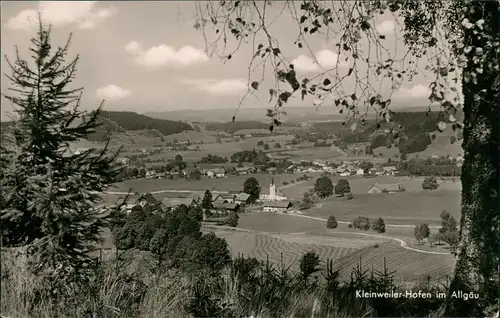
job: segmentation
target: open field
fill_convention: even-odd
[[[240,190],[243,188],[243,184],[246,179],[250,177],[255,177],[258,181],[262,189],[262,193],[267,193],[269,184],[273,178],[278,187],[285,181],[295,180],[301,176],[296,174],[281,174],[273,175],[265,173],[255,173],[257,174],[238,176],[229,176],[225,178],[219,179],[186,180],[184,179],[175,180],[163,179],[141,179],[129,180],[119,183],[113,188],[109,189],[109,191],[116,192],[127,192],[131,187],[133,192],[139,192],[143,193],[161,190],[195,190],[204,191],[208,189],[221,191]],[[314,174],[308,174],[317,177],[318,173]]]
[[[412,193],[425,191],[420,187],[424,178],[406,178],[386,176],[379,176],[371,178],[353,176],[349,177],[345,177],[331,176],[332,181],[334,184],[340,179],[348,179],[353,195],[363,194],[367,194],[367,191],[376,183],[384,184],[393,183],[401,183],[406,190],[406,192]],[[302,199],[303,193],[314,187],[316,179],[312,179],[305,183],[287,189],[283,189],[283,192],[287,197],[295,199]],[[437,180],[440,185],[439,190],[447,190],[461,192],[461,184],[459,180],[453,182],[450,180]]]
[[[363,268],[368,269],[382,270],[385,256],[389,269],[396,270],[395,278],[399,281],[414,281],[429,275],[438,278],[451,274],[455,262],[452,255],[439,255],[422,253],[405,249],[398,243],[376,235],[373,231],[360,231],[349,229],[343,223],[335,230],[326,229],[326,223],[322,221],[285,215],[266,213],[250,213],[240,215],[240,223],[237,229],[230,229],[213,227],[205,228],[206,231],[212,231],[227,241],[233,256],[241,255],[255,257],[264,261],[268,255],[270,262],[280,263],[282,252],[284,263],[296,269],[301,256],[308,251],[314,251],[320,255],[323,264],[328,259],[333,259],[335,268],[341,269],[342,279],[347,279],[351,269],[357,265],[361,259]],[[412,240],[408,236],[413,232],[413,228],[388,228],[384,236],[405,236],[408,242]],[[430,249],[421,246],[414,246],[425,251],[438,251],[434,248]],[[365,233],[372,236],[364,236]]]
[[[279,158],[283,157],[284,158],[288,158],[292,160],[331,160],[342,156],[342,153],[335,148],[327,147],[317,147],[313,148],[307,148],[286,150],[281,153],[274,154],[275,157]]]
[[[353,200],[346,200],[341,198],[331,197],[323,200],[314,207],[306,211],[305,214],[319,217],[328,218],[328,216],[333,215],[339,220],[351,221],[358,216],[368,216],[370,219],[375,218],[382,217],[386,223],[393,224],[410,224],[415,225],[424,222],[430,224],[440,224],[440,214],[442,210],[448,210],[458,221],[460,216],[460,191],[438,190],[430,192],[406,192],[391,194],[363,194],[355,195]]]
[[[382,242],[370,239],[358,238],[354,233],[351,238],[346,235],[336,238],[325,238],[291,234],[283,235],[274,235],[262,233],[235,231],[215,230],[216,235],[226,239],[233,257],[240,255],[248,257],[253,257],[265,261],[269,256],[269,261],[279,264],[282,256],[285,265],[297,269],[299,264],[300,258],[306,253],[310,251],[316,252],[324,263],[329,259],[336,260],[345,257],[362,248]]]
[[[250,213],[240,214],[238,228],[259,232],[278,233],[302,233],[320,230],[326,228],[325,222],[312,219],[300,218],[279,214],[257,212],[255,213]]]
[[[379,245],[377,248],[371,246],[357,251],[344,258],[334,262],[334,267],[340,270],[342,279],[349,279],[352,268],[356,268],[360,261],[363,270],[383,270],[384,258],[385,258],[387,266],[390,271],[396,271],[395,276],[396,280],[408,282],[425,280],[429,274],[434,279],[442,279],[452,274],[455,263],[455,258],[451,255],[438,255],[419,253],[403,249],[396,242],[392,242]]]

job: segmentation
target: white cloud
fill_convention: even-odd
[[[209,59],[206,53],[202,50],[197,49],[191,46],[184,46],[177,50],[173,47],[164,44],[152,47],[146,50],[143,49],[140,44],[133,40],[124,46],[125,51],[134,57],[134,61],[138,64],[153,69],[153,68],[168,67],[181,68],[208,61]]]
[[[399,98],[425,98],[429,97],[431,92],[430,88],[420,84],[414,86],[410,89],[404,88],[400,88],[396,95]]]
[[[243,92],[247,89],[247,83],[245,80],[238,78],[232,79],[226,79],[222,80],[210,79],[201,79],[199,80],[187,79],[183,81],[184,84],[193,86],[197,89],[201,90],[213,95],[223,96],[227,96],[239,94]]]
[[[336,66],[343,67],[347,64],[342,61],[338,61],[338,55],[336,52],[329,50],[325,49],[315,53],[315,57],[318,63],[313,59],[309,57],[304,55],[300,55],[292,61],[292,63],[298,71],[305,72],[312,72],[320,70],[321,68],[326,69],[330,69]]]
[[[17,16],[7,19],[6,27],[13,30],[20,29],[30,31],[38,27],[38,15],[40,14],[44,23],[50,24],[55,27],[64,26],[72,24],[76,24],[80,29],[92,29],[100,22],[116,14],[116,10],[114,7],[100,8],[96,8],[96,1],[40,1],[37,9],[30,9],[19,12]]]
[[[131,91],[127,90],[116,85],[111,84],[107,86],[97,89],[97,96],[99,99],[103,99],[107,100],[114,101],[120,100],[127,97],[131,95]]]

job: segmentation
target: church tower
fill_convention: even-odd
[[[270,185],[269,188],[269,200],[272,201],[276,201],[276,187],[274,182],[274,178],[273,177]]]

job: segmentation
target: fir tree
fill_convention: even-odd
[[[92,149],[79,153],[72,152],[69,145],[94,132],[99,125],[97,118],[101,107],[90,113],[79,110],[82,89],[69,88],[75,76],[78,56],[69,63],[65,62],[71,41],[71,35],[64,47],[55,48],[51,44],[51,31],[40,22],[38,32],[31,40],[31,60],[23,60],[16,46],[16,58],[14,62],[6,58],[12,74],[6,76],[11,83],[10,95],[3,95],[15,105],[17,116],[13,132],[12,153],[8,156],[1,182],[2,194],[1,216],[3,245],[7,247],[27,247],[33,271],[46,277],[48,282],[63,284],[87,277],[88,271],[93,263],[90,253],[100,240],[99,231],[106,221],[99,217],[99,194],[115,181],[121,169],[115,162],[116,154],[109,154],[108,144],[101,150]]]

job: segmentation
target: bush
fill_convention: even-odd
[[[330,216],[327,221],[327,228],[330,229],[334,229],[338,227],[338,222],[337,222],[335,217],[334,216]]]
[[[238,213],[237,213],[233,211],[233,212],[230,213],[227,223],[228,226],[233,227],[237,227],[239,221],[239,217]]]
[[[351,223],[349,223],[348,226],[348,228],[353,228],[353,224]]]
[[[427,238],[428,238],[430,234],[430,230],[429,226],[425,223],[424,223],[417,225],[414,229],[414,235],[417,242],[421,242],[422,239]]]
[[[370,229],[370,222],[368,218],[364,216],[359,216],[353,221],[352,225],[353,227],[358,229],[365,230],[365,231]]]
[[[434,190],[438,188],[439,186],[438,181],[437,183],[436,177],[432,176],[430,176],[425,178],[422,184],[422,189],[427,190]]]
[[[374,221],[371,225],[371,229],[377,232],[378,233],[385,233],[385,224],[384,220],[380,217],[378,219]]]

